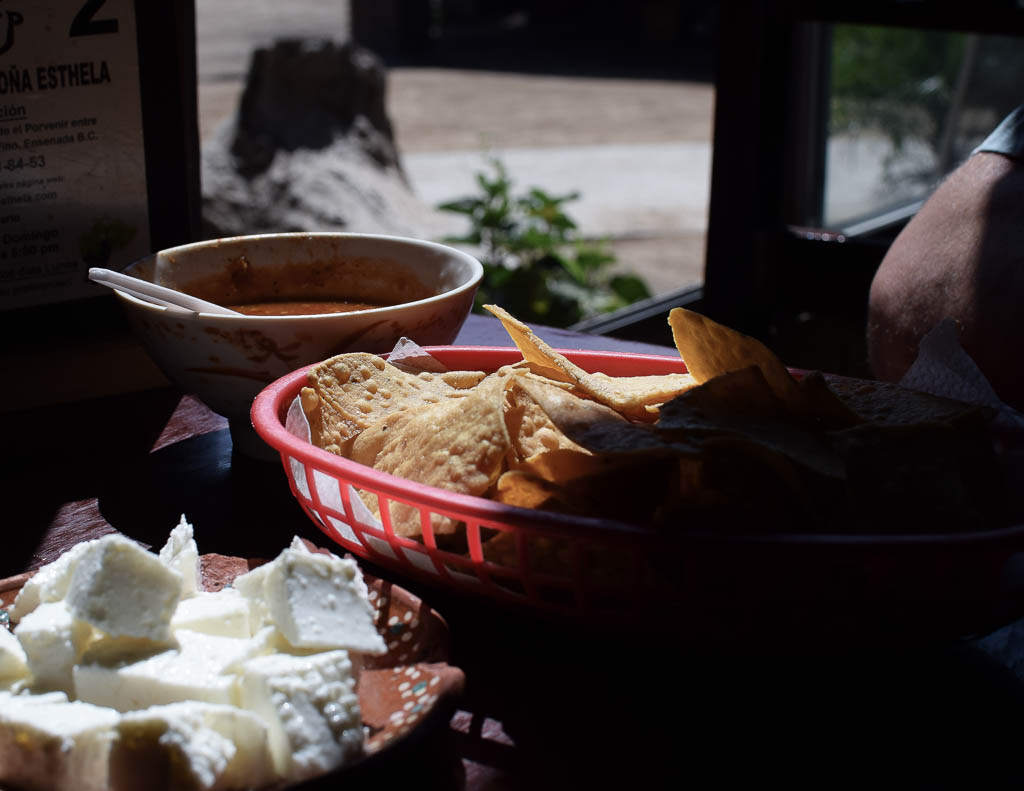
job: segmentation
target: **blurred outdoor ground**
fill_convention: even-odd
[[[530,29],[523,19],[495,19],[485,25],[452,25],[423,51],[413,54],[380,53],[388,68],[387,105],[406,171],[418,196],[431,206],[474,193],[476,172],[486,169],[486,155],[497,155],[508,169],[516,191],[536,186],[554,195],[578,191],[582,197],[565,207],[588,239],[607,239],[621,266],[642,276],[656,295],[702,282],[710,171],[713,98],[708,47],[700,26],[704,20],[694,19],[693,42],[667,39],[658,19],[647,20],[649,37],[635,36],[626,48],[601,38],[602,30]],[[252,48],[286,37],[324,37],[348,41],[351,31],[348,1],[294,0],[286,4],[262,0],[196,0],[200,134],[204,140],[236,111]],[[438,237],[452,228],[438,226]]]

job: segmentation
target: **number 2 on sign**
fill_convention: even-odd
[[[97,13],[104,4],[106,0],[87,0],[75,16],[69,28],[69,37],[75,37],[118,33],[118,19],[94,19]]]

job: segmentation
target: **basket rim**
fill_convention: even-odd
[[[263,388],[254,399],[251,411],[251,422],[258,435],[279,454],[287,467],[287,457],[358,486],[362,484],[389,496],[411,501],[429,508],[461,512],[474,519],[508,525],[516,530],[541,531],[550,535],[560,534],[580,538],[580,530],[600,532],[602,540],[659,540],[662,533],[641,525],[606,519],[574,516],[507,505],[478,496],[456,493],[376,470],[329,452],[291,434],[285,427],[284,415],[306,381],[307,371],[319,363],[311,363],[284,375]],[[950,533],[866,534],[814,534],[793,532],[766,534],[720,534],[679,532],[672,536],[674,542],[750,545],[824,545],[858,547],[958,545],[1005,543],[1018,544],[1024,536],[1024,523],[981,531]],[[648,363],[658,368],[687,372],[682,359],[666,355],[574,349],[555,349],[571,361],[586,368],[588,363],[598,365],[609,362],[624,364]],[[497,346],[450,345],[423,347],[424,351],[444,362],[446,358],[464,359],[482,356],[508,358],[492,368],[522,359],[517,347]],[[490,362],[477,368],[487,370],[493,366]],[[637,371],[637,376],[651,371]]]

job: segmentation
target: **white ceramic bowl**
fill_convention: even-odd
[[[268,450],[252,431],[249,414],[253,399],[264,386],[296,368],[343,352],[362,351],[385,354],[403,335],[424,346],[451,344],[467,317],[482,275],[482,265],[469,254],[437,243],[397,237],[338,233],[284,233],[218,239],[167,249],[133,263],[126,274],[221,303],[225,286],[245,285],[254,278],[267,282],[283,280],[310,290],[328,287],[343,289],[347,298],[377,303],[405,299],[401,304],[353,312],[311,315],[239,316],[176,312],[117,291],[133,329],[157,364],[172,382],[229,420],[236,449],[258,456]]]

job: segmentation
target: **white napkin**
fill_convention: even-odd
[[[1014,430],[1024,430],[1024,416],[1001,401],[980,369],[959,343],[957,323],[952,319],[947,317],[928,333],[920,342],[918,356],[899,383],[905,387],[974,404],[988,406],[998,410],[994,423],[1000,428]]]

